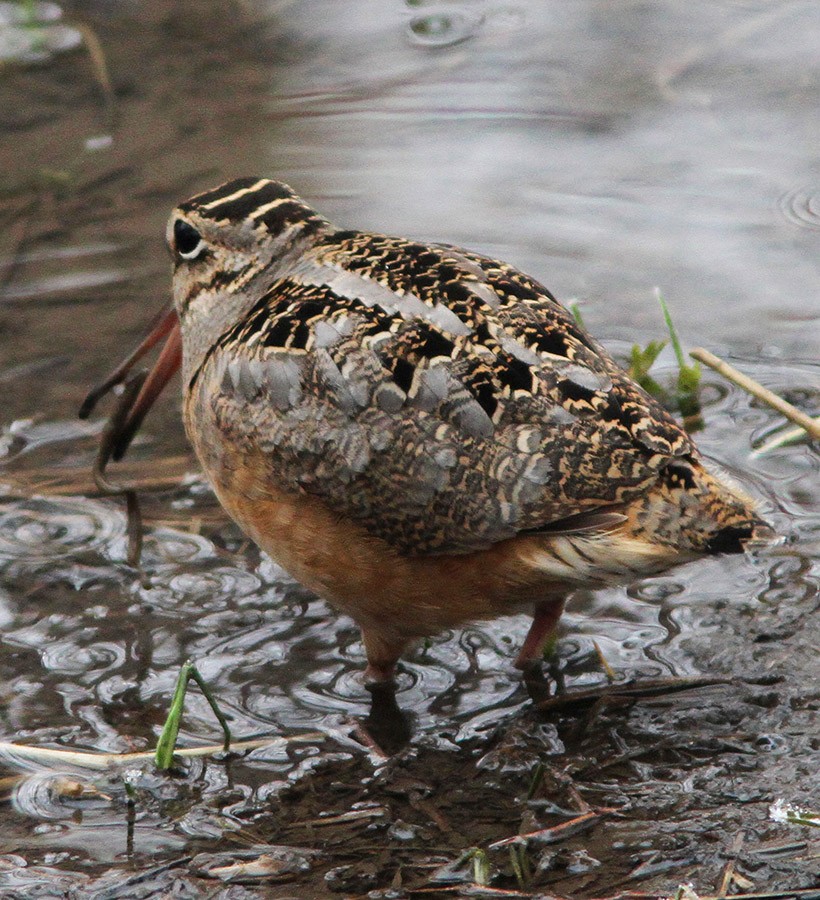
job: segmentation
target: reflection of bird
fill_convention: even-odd
[[[291,574],[354,618],[361,627],[372,680],[388,679],[408,641],[447,628],[524,609],[534,610],[534,621],[516,662],[520,667],[538,658],[572,588],[623,583],[702,553],[737,552],[762,524],[748,499],[707,473],[690,438],[663,409],[633,382],[540,283],[506,264],[454,247],[335,228],[279,182],[250,178],[234,181],[186,201],[171,215],[167,238],[174,261],[174,313],[167,314],[148,343],[170,331],[169,342],[132,411],[120,453],[158,391],[182,363],[186,430],[222,504],[248,534]]]

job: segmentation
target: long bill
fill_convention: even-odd
[[[135,364],[141,359],[161,340],[169,334],[178,323],[177,315],[174,307],[170,304],[156,316],[148,334],[129,356],[113,370],[101,384],[91,390],[85,398],[78,412],[80,419],[87,419],[100,399],[118,385],[124,382],[128,374]]]
[[[165,343],[153,367],[123,419],[121,425],[111,437],[112,459],[117,460],[121,459],[151,406],[171,378],[182,365],[182,344],[178,317],[174,308],[170,307],[162,312],[155,321],[150,332],[131,354],[98,386],[88,393],[79,411],[80,418],[87,418],[100,398],[127,379],[130,369],[165,337]]]

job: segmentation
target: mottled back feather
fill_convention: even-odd
[[[523,533],[553,528],[564,519],[625,502],[648,490],[671,459],[698,455],[687,435],[654,399],[641,390],[542,285],[510,266],[458,248],[360,232],[326,232],[281,273],[242,317],[219,336],[189,382],[198,416],[207,417],[235,446],[262,453],[269,466],[268,478],[280,488],[314,494],[342,517],[349,517],[403,553],[466,553]]]

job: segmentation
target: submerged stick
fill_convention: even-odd
[[[690,356],[702,362],[739,387],[777,411],[782,415],[802,428],[814,439],[820,439],[820,419],[813,419],[771,391],[703,348],[695,348],[690,351]]]
[[[576,690],[547,699],[535,704],[535,708],[542,711],[549,711],[584,704],[593,704],[602,699],[642,699],[700,688],[734,683],[732,678],[716,676],[684,676],[668,678],[638,679],[586,689]]]
[[[760,457],[776,449],[796,443],[807,436],[805,429],[799,426],[778,433],[758,447],[751,453],[752,457]],[[817,417],[813,420],[820,426],[820,417]]]

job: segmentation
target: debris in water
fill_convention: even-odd
[[[816,827],[820,827],[820,813],[805,809],[789,802],[783,799],[778,799],[769,807],[769,818],[773,821],[784,824],[796,824]]]

